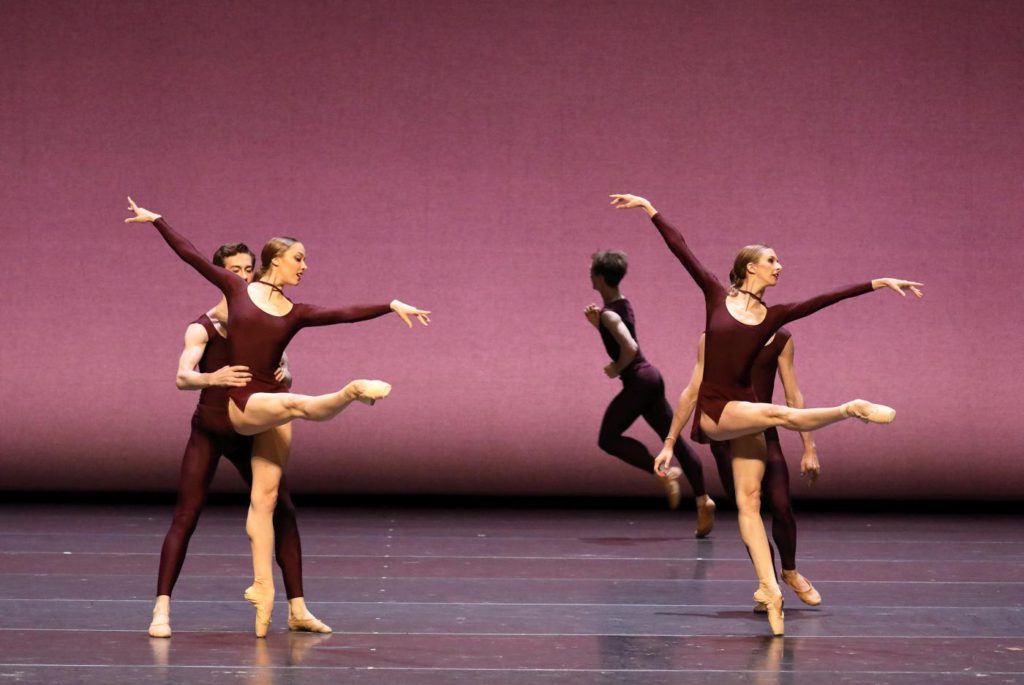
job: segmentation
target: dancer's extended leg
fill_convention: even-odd
[[[857,418],[865,422],[888,423],[895,418],[895,410],[885,406],[871,403],[864,400],[853,400],[840,406],[828,408],[793,408],[774,404],[732,401],[726,405],[717,424],[707,415],[702,413],[700,420],[701,429],[713,440],[723,441],[763,432],[767,428],[778,427],[801,432],[809,432],[849,418]]]
[[[255,436],[252,463],[253,483],[246,530],[250,538],[253,562],[254,582],[245,592],[245,598],[256,607],[255,630],[257,637],[265,637],[269,626],[274,601],[273,564],[274,538],[273,517],[277,502],[279,485],[290,448],[291,438],[291,428],[285,424]]]
[[[764,475],[766,451],[763,434],[733,439],[730,446],[735,484],[740,534],[751,558],[759,581],[759,586],[754,596],[755,601],[767,605],[770,624],[774,634],[781,635],[783,630],[782,596],[776,579],[767,536],[760,513],[761,497],[761,483]]]
[[[334,417],[356,400],[370,404],[387,396],[392,388],[388,383],[376,380],[357,380],[351,382],[340,391],[318,396],[301,395],[292,393],[255,393],[249,397],[244,412],[232,400],[228,404],[229,418],[236,431],[243,435],[255,435],[298,419],[313,421],[325,421]]]

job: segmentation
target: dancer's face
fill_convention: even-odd
[[[752,263],[748,267],[748,273],[756,280],[768,287],[776,285],[778,281],[782,268],[782,266],[774,250],[768,249],[762,253],[757,262]]]
[[[290,246],[284,254],[274,260],[275,272],[280,284],[293,286],[299,284],[303,273],[308,267],[305,258],[305,249],[302,243],[296,242]]]
[[[224,268],[241,277],[248,283],[252,282],[254,270],[254,260],[253,256],[247,253],[241,253],[224,258]]]

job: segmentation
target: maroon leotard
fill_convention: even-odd
[[[612,311],[620,317],[634,341],[638,341],[635,324],[635,315],[629,301],[625,298],[621,298],[606,305],[601,311]],[[611,331],[599,321],[598,329],[604,346],[609,356],[613,362],[617,362],[621,351],[618,343]],[[638,346],[635,357],[627,367],[620,372],[620,377],[625,377],[636,367],[647,362]]]
[[[707,414],[715,423],[719,422],[725,407],[731,401],[758,402],[752,382],[752,371],[756,358],[770,338],[785,324],[804,317],[841,300],[873,291],[871,282],[854,285],[816,296],[802,302],[770,305],[763,321],[755,325],[742,324],[729,313],[726,302],[729,291],[693,254],[680,233],[659,213],[651,218],[666,243],[704,293],[706,310],[704,375],[699,391],[691,436],[696,441],[707,444],[710,440],[700,428],[700,415]]]
[[[227,410],[228,388],[224,386],[208,386],[201,390],[194,417],[202,429],[218,437],[231,438],[241,437],[234,430],[229,420]],[[211,373],[230,364],[230,351],[227,339],[221,334],[206,313],[191,323],[200,324],[207,331],[208,341],[198,365],[200,372]]]
[[[304,327],[363,321],[388,314],[391,310],[389,304],[325,308],[295,302],[288,314],[278,316],[265,312],[255,305],[248,294],[248,284],[236,275],[207,261],[189,241],[174,231],[162,217],[154,222],[154,226],[179,257],[222,291],[226,298],[230,314],[227,327],[231,364],[248,366],[253,378],[246,386],[227,388],[227,395],[243,412],[250,396],[257,392],[276,393],[289,391],[285,385],[273,377],[287,345],[297,332]]]

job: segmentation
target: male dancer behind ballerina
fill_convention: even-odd
[[[250,488],[252,484],[252,438],[235,433],[227,417],[226,387],[243,387],[252,378],[247,366],[228,366],[226,335],[228,311],[226,301],[222,296],[221,301],[186,328],[184,349],[179,360],[176,383],[180,390],[201,390],[199,401],[192,419],[192,431],[182,461],[178,499],[171,524],[162,546],[158,578],[157,598],[149,631],[150,637],[170,637],[170,596],[182,567],[190,539],[195,529],[220,457],[225,456],[234,466]],[[313,616],[305,606],[302,587],[301,548],[294,507],[286,486],[283,481],[273,519],[275,535],[275,555],[283,575],[289,603],[289,625],[291,629],[326,633],[332,630]],[[245,244],[223,244],[214,254],[213,263],[238,275],[248,283],[252,281],[255,255]],[[283,354],[274,378],[290,387],[292,378]]]
[[[788,470],[777,429],[771,428],[764,432],[766,443],[765,473],[761,482],[767,507],[772,517],[772,537],[779,551],[783,581],[790,586],[804,603],[815,606],[821,603],[821,596],[811,583],[796,568],[797,528],[790,495]],[[795,349],[791,332],[782,327],[760,351],[752,368],[752,382],[759,400],[770,403],[773,397],[776,372],[782,382],[787,406],[794,408],[805,408],[804,398],[797,383],[794,365]],[[703,375],[705,334],[699,340],[697,359],[689,384],[680,397],[664,447],[655,460],[655,469],[659,472],[671,463],[676,442],[694,409]],[[720,480],[728,496],[736,498],[730,446],[728,442],[711,441],[710,446],[715,459]],[[813,482],[821,472],[812,432],[799,432],[804,448],[801,464],[801,473]],[[755,611],[767,610],[764,604],[757,603]]]
[[[631,305],[619,290],[619,284],[626,274],[628,267],[627,255],[619,251],[604,251],[593,254],[590,274],[593,287],[602,296],[603,308],[591,303],[584,309],[585,316],[598,330],[612,362],[603,369],[608,378],[620,377],[624,388],[610,403],[602,421],[598,443],[602,450],[643,471],[660,478],[665,488],[670,508],[677,509],[681,496],[678,480],[681,474],[679,467],[672,467],[662,476],[654,468],[654,459],[643,443],[622,434],[641,416],[663,441],[668,434],[672,421],[672,410],[665,397],[665,386],[660,372],[647,361],[640,351],[636,340],[635,319]],[[701,463],[684,442],[677,442],[675,453],[694,492],[698,519],[695,535],[699,538],[707,536],[713,528],[715,505],[705,491]]]

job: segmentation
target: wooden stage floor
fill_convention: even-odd
[[[201,521],[174,596],[171,639],[152,639],[146,634],[161,542],[170,520],[171,506],[35,505],[20,503],[0,507],[0,683],[238,683],[258,685],[341,683],[423,685],[669,684],[879,684],[1024,683],[1024,529],[1021,517],[1005,515],[800,513],[799,566],[825,597],[821,607],[806,607],[786,588],[786,637],[770,638],[766,618],[751,611],[755,581],[731,512],[722,513],[709,540],[693,539],[693,511],[460,508],[300,508],[307,602],[336,632],[328,636],[288,633],[281,580],[269,638],[252,637],[252,610],[241,596],[251,576],[243,506],[211,506]]]

